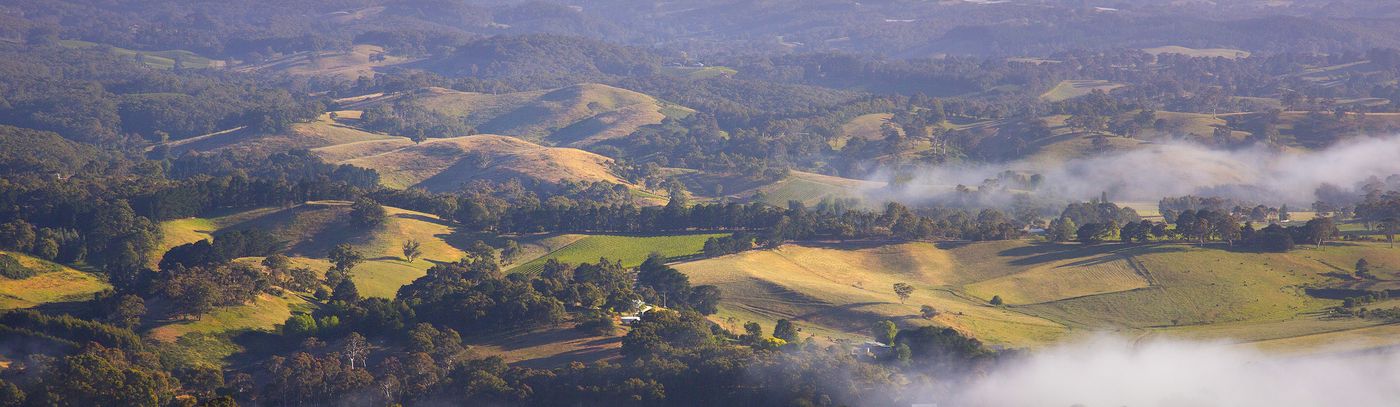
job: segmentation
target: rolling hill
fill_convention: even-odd
[[[11,279],[0,276],[0,310],[33,307],[53,302],[80,301],[89,299],[95,293],[111,288],[102,276],[80,271],[67,266],[47,261],[17,252],[0,251],[0,253],[17,261],[22,266],[38,273],[25,279]]]
[[[277,72],[296,76],[333,77],[349,80],[354,80],[360,77],[373,77],[377,70],[381,68],[412,62],[411,58],[387,54],[382,46],[366,44],[357,44],[344,51],[314,51],[300,52],[277,58],[236,67],[235,70],[245,71]]]
[[[419,187],[432,191],[450,191],[458,188],[467,181],[475,179],[501,180],[514,177],[531,179],[547,183],[557,183],[564,180],[605,181],[620,184],[629,184],[609,171],[610,158],[581,150],[569,148],[545,147],[517,138],[493,135],[475,135],[443,139],[434,139],[421,143],[361,157],[345,160],[340,162],[379,171],[383,185],[396,188]],[[345,154],[339,149],[333,149],[333,154]],[[365,143],[366,146],[382,144]]]
[[[835,338],[863,337],[871,321],[887,318],[904,325],[932,324],[952,327],[996,346],[1030,347],[1089,332],[1113,331],[1132,336],[1166,336],[1229,340],[1269,349],[1299,350],[1331,340],[1357,340],[1359,348],[1396,345],[1396,339],[1383,340],[1385,321],[1331,317],[1328,310],[1341,302],[1307,295],[1305,288],[1355,285],[1344,268],[1363,256],[1383,272],[1373,284],[1390,287],[1400,275],[1400,252],[1375,243],[1349,243],[1283,253],[1254,253],[1178,244],[1108,245],[1090,246],[1005,241],[966,243],[789,244],[778,248],[681,263],[675,266],[689,275],[693,284],[718,284],[726,295],[715,321],[736,328],[746,320],[771,326],[778,318],[793,319],[806,333]],[[900,281],[917,287],[910,300],[901,302],[889,287]],[[932,305],[940,314],[929,321],[918,317],[920,305]],[[1002,306],[988,305],[994,295],[1006,303]]]
[[[172,154],[178,155],[187,151],[204,152],[235,151],[267,154],[295,149],[311,149],[367,141],[396,141],[412,143],[406,138],[372,132],[350,126],[330,117],[329,112],[310,122],[292,124],[287,131],[273,134],[258,133],[242,127],[166,143]]]
[[[378,104],[408,98],[430,110],[458,118],[483,133],[508,135],[557,146],[583,147],[630,134],[642,126],[658,124],[667,117],[685,117],[694,111],[638,92],[599,84],[581,84],[545,91],[534,91],[494,94],[463,92],[440,88],[426,88],[407,94],[397,94],[368,98],[346,105],[351,108],[361,109]]]
[[[446,223],[432,215],[390,207],[386,207],[388,218],[385,224],[369,230],[351,225],[348,220],[349,203],[336,201],[317,201],[284,208],[259,209],[213,218],[197,218],[168,221],[161,224],[166,236],[161,246],[172,246],[222,230],[256,229],[269,232],[285,245],[287,255],[297,264],[321,272],[331,265],[325,258],[330,249],[341,243],[348,243],[364,254],[366,261],[352,269],[353,278],[363,295],[391,298],[399,287],[423,275],[434,263],[455,261],[466,255],[460,248],[466,239]],[[420,241],[423,256],[411,263],[402,258],[400,244],[411,239]]]

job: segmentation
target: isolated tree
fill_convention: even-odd
[[[298,312],[289,317],[284,323],[282,329],[283,335],[294,337],[300,337],[309,336],[315,333],[317,329],[317,325],[315,319],[309,314]]]
[[[1067,217],[1062,217],[1057,219],[1052,220],[1047,231],[1047,237],[1053,242],[1064,242],[1076,239],[1076,234],[1078,227],[1072,219]]]
[[[798,336],[798,328],[787,319],[779,319],[776,324],[773,331],[773,337],[782,339],[788,342],[793,342],[797,340]]]
[[[916,288],[909,284],[900,282],[902,283],[893,283],[893,289],[894,293],[900,298],[901,303],[904,303],[912,294]]]
[[[404,241],[402,245],[402,253],[404,257],[408,262],[412,262],[421,255],[421,243],[415,239],[409,239],[411,240]]]
[[[761,325],[756,322],[749,321],[744,324],[745,333],[742,339],[747,343],[751,344],[757,344],[763,337],[762,329]]]
[[[1086,223],[1076,231],[1077,240],[1086,245],[1091,245],[1101,243],[1113,234],[1113,230],[1111,224],[1107,223]]]
[[[694,287],[691,291],[688,301],[690,306],[696,311],[704,315],[712,315],[718,312],[718,305],[722,298],[722,292],[717,286],[711,285],[702,285]]]
[[[1355,265],[1355,277],[1363,279],[1370,279],[1375,277],[1371,273],[1371,268],[1369,262],[1364,258],[1360,258]]]
[[[990,304],[995,306],[999,306],[1004,304],[1004,302],[1002,298],[998,295],[994,295],[990,301]]]
[[[1400,233],[1400,218],[1388,218],[1381,221],[1378,226],[1380,231],[1386,238],[1390,248],[1394,248],[1395,235]]]
[[[921,305],[920,315],[925,319],[931,319],[937,316],[938,314],[937,310],[933,307],[929,305]]]
[[[872,335],[876,341],[888,345],[893,344],[898,332],[897,324],[889,320],[883,320],[875,323],[872,327]]]
[[[365,260],[363,254],[348,244],[343,243],[334,247],[328,254],[328,258],[332,263],[335,269],[342,272],[347,272]]]
[[[337,284],[330,298],[332,301],[343,301],[349,303],[354,303],[359,301],[361,297],[355,284],[352,279],[346,278]]]
[[[1334,222],[1331,217],[1318,217],[1308,221],[1305,225],[1305,230],[1310,240],[1314,243],[1316,248],[1321,248],[1323,244],[1334,236],[1337,230]]]
[[[350,215],[352,222],[359,226],[366,227],[375,227],[384,223],[387,218],[387,213],[383,206],[373,201],[366,199],[359,199],[351,207]]]
[[[143,298],[133,295],[127,294],[121,296],[118,300],[109,317],[109,321],[116,325],[128,328],[132,328],[138,325],[141,319],[147,312]]]
[[[351,332],[346,338],[342,348],[343,354],[347,359],[350,369],[354,370],[357,362],[359,362],[361,367],[364,367],[364,361],[369,352],[369,344],[365,337],[356,332]]]
[[[275,254],[265,257],[261,263],[264,268],[275,273],[280,273],[289,271],[291,262],[288,256],[278,253],[280,254]]]

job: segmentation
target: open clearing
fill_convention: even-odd
[[[860,338],[873,321],[889,318],[903,325],[935,324],[952,327],[996,346],[1032,347],[1079,334],[1109,330],[1132,336],[1157,335],[1203,339],[1226,339],[1273,349],[1305,350],[1334,337],[1354,339],[1369,346],[1393,345],[1398,341],[1379,334],[1395,328],[1376,326],[1381,322],[1328,316],[1328,310],[1341,301],[1311,297],[1303,291],[1308,287],[1388,288],[1400,279],[1400,252],[1378,243],[1333,244],[1323,249],[1301,248],[1289,253],[1257,253],[1228,250],[1222,244],[1205,247],[1170,243],[1130,245],[1108,244],[1092,246],[1005,241],[966,243],[913,243],[856,245],[792,244],[776,248],[683,263],[675,266],[690,275],[692,283],[720,285],[725,299],[715,321],[732,328],[751,320],[769,327],[779,318],[793,319],[806,333],[833,338]],[[1377,281],[1355,281],[1346,275],[1348,267],[1363,256],[1379,271]],[[913,296],[902,305],[890,287],[897,281],[916,286]],[[927,304],[941,312],[931,322],[918,317],[918,307]],[[992,296],[1000,296],[1007,304],[999,307],[987,305]]]
[[[69,267],[37,258],[21,253],[4,251],[0,253],[11,257],[25,267],[40,272],[36,276],[17,280],[0,277],[0,309],[27,308],[53,302],[77,301],[90,299],[92,294],[111,288],[104,278]]]
[[[223,67],[224,62],[209,59],[189,51],[181,50],[149,51],[139,51],[91,42],[76,40],[62,40],[58,42],[63,46],[70,48],[86,48],[109,47],[111,53],[120,56],[134,58],[139,58],[139,61],[151,67],[162,69],[172,69],[178,60],[182,67],[194,69]]]
[[[641,264],[652,252],[658,253],[668,259],[673,259],[698,255],[708,238],[728,236],[728,233],[696,233],[690,234],[650,236],[596,235],[572,235],[583,237],[576,238],[556,250],[523,263],[509,270],[510,273],[537,274],[542,271],[544,263],[551,259],[570,264],[595,263],[601,258],[622,262],[625,267],[634,267]],[[556,242],[562,237],[552,237]]]
[[[1040,99],[1051,102],[1061,101],[1087,95],[1096,90],[1100,90],[1108,92],[1126,85],[1103,80],[1065,80],[1058,83],[1055,87],[1040,95]]]
[[[454,138],[436,139],[386,152],[344,161],[343,163],[377,170],[381,175],[381,183],[392,188],[422,187],[430,191],[453,191],[469,180],[476,179],[504,180],[510,178],[531,179],[547,183],[557,183],[564,180],[601,181],[627,185],[625,181],[613,174],[608,167],[610,158],[578,149],[540,146],[518,138],[492,135],[475,135]]]
[[[385,206],[388,217],[385,224],[371,230],[364,230],[349,223],[349,202],[319,201],[283,208],[268,208],[251,210],[208,219],[198,218],[162,222],[162,229],[179,232],[174,236],[188,235],[196,237],[220,230],[256,229],[271,233],[284,243],[287,253],[297,265],[311,268],[319,272],[326,270],[330,264],[324,259],[331,248],[342,243],[348,243],[364,254],[366,260],[351,271],[361,295],[392,298],[399,287],[425,274],[426,270],[436,263],[456,261],[466,254],[459,248],[470,242],[450,225],[433,215]],[[421,242],[422,256],[411,263],[402,258],[401,244],[411,239]],[[171,246],[180,244],[167,238],[163,245]],[[206,229],[211,225],[218,227],[211,230]]]
[[[1251,54],[1250,52],[1236,49],[1220,48],[1216,48],[1196,49],[1172,45],[1158,47],[1146,48],[1142,51],[1155,55],[1168,54],[1177,54],[1184,55],[1195,58],[1210,58],[1217,57],[1229,59],[1248,58]]]
[[[666,117],[679,118],[693,114],[692,109],[663,101],[642,93],[601,84],[582,84],[546,91],[530,91],[499,94],[464,92],[442,88],[426,88],[411,92],[367,98],[348,105],[357,109],[405,99],[412,100],[430,110],[458,118],[483,133],[507,135],[556,146],[582,147],[629,135],[644,126],[659,124]]]
[[[575,329],[573,323],[569,322],[540,330],[529,331],[500,332],[481,336],[464,338],[464,342],[468,343],[479,356],[499,356],[506,362],[516,366],[536,368],[552,368],[566,365],[572,362],[579,362],[589,364],[599,361],[615,359],[619,356],[621,342],[627,331],[627,327],[619,327],[616,336],[595,336]]]
[[[840,149],[844,147],[850,139],[859,138],[869,141],[884,140],[882,126],[890,121],[893,116],[891,113],[873,113],[858,116],[843,124],[841,130],[839,138],[832,140],[831,144],[834,149]],[[896,126],[895,131],[903,135],[903,130]]]
[[[774,250],[755,251],[679,264],[677,268],[689,275],[693,284],[714,284],[721,288],[725,299],[716,320],[752,320],[770,328],[778,318],[794,320],[806,333],[839,339],[863,336],[870,324],[879,319],[893,319],[903,324],[935,324],[951,326],[994,344],[1046,343],[1061,336],[1065,329],[1055,322],[979,303],[951,289],[949,284],[960,280],[949,253],[926,243],[907,243],[898,245],[850,246],[820,246],[786,245]],[[891,288],[898,281],[917,287],[912,297],[902,304]],[[917,318],[919,307],[926,304],[942,312],[932,322]]]
[[[846,178],[796,171],[791,171],[788,177],[749,191],[741,195],[782,207],[786,207],[789,201],[798,201],[808,205],[813,205],[827,198],[851,198],[858,197],[861,190],[865,189],[882,187],[885,183]]]
[[[260,294],[252,303],[230,307],[220,307],[196,320],[158,321],[144,332],[144,336],[153,340],[162,359],[176,366],[201,366],[218,367],[226,365],[228,357],[246,350],[234,341],[234,336],[248,332],[274,332],[294,312],[310,312],[312,305],[296,294],[285,293],[281,295]]]
[[[227,151],[250,152],[267,154],[297,149],[313,149],[357,142],[395,140],[411,144],[407,138],[371,132],[342,124],[331,118],[329,114],[323,114],[315,120],[304,123],[295,123],[285,132],[274,134],[261,134],[243,128],[175,141],[165,144],[170,148],[171,154],[180,154],[186,151],[207,152]]]
[[[238,67],[235,69],[247,71],[282,72],[290,75],[335,77],[353,81],[360,77],[373,77],[379,68],[411,62],[410,58],[388,54],[381,46],[366,44],[356,44],[346,51],[315,51],[314,58],[311,52],[300,52],[258,63]]]

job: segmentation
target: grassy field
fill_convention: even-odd
[[[229,357],[245,349],[233,340],[239,334],[252,331],[273,332],[295,311],[310,312],[313,306],[300,296],[293,294],[274,295],[262,294],[251,303],[232,307],[221,307],[195,320],[156,321],[143,333],[147,337],[153,339],[163,359],[178,366],[224,366]]]
[[[697,233],[693,234],[651,236],[589,235],[566,235],[549,238],[552,243],[543,243],[539,245],[556,244],[565,239],[573,240],[559,248],[509,269],[511,273],[537,274],[541,271],[545,262],[550,259],[572,264],[585,263],[595,263],[603,257],[616,261],[620,260],[624,266],[633,267],[640,265],[653,251],[667,258],[676,258],[692,256],[700,253],[705,241],[712,237],[720,237],[728,234]]]
[[[453,138],[436,139],[390,151],[348,160],[342,163],[378,170],[383,185],[394,188],[422,187],[432,191],[453,191],[471,179],[492,179],[523,178],[548,183],[556,183],[562,180],[605,181],[620,184],[628,184],[613,174],[607,165],[611,160],[604,156],[573,148],[546,147],[513,137],[490,135],[476,135]]]
[[[275,134],[259,134],[243,128],[175,141],[166,144],[174,154],[180,154],[186,151],[206,152],[219,151],[231,151],[265,153],[283,152],[296,149],[315,149],[333,146],[370,141],[396,142],[400,144],[413,144],[406,138],[371,132],[348,126],[330,118],[329,114],[324,114],[311,122],[291,124],[289,131]]]
[[[1058,83],[1055,87],[1040,95],[1040,99],[1051,102],[1061,101],[1087,95],[1095,90],[1101,90],[1107,92],[1111,91],[1125,85],[1104,80],[1065,80]]]
[[[874,113],[858,116],[854,118],[842,125],[840,137],[831,141],[832,147],[839,150],[852,138],[861,138],[867,140],[882,140],[884,137],[882,133],[882,126],[890,121],[893,116],[891,113]],[[903,134],[903,129],[896,127],[896,131]]]
[[[69,267],[37,258],[21,253],[0,251],[0,253],[12,257],[25,267],[40,273],[28,278],[16,280],[0,277],[0,309],[27,308],[53,302],[76,301],[90,299],[92,294],[111,288],[103,277],[73,269]]]
[[[209,59],[189,51],[181,50],[151,51],[139,51],[116,47],[111,47],[111,52],[115,55],[126,57],[135,58],[140,54],[141,62],[149,66],[161,69],[172,69],[178,59],[183,67],[193,69],[223,67],[223,62]],[[97,43],[77,40],[61,40],[60,44],[65,47],[74,48],[92,48],[105,45]]]
[[[927,244],[923,243],[852,245],[788,245],[778,248],[677,264],[696,284],[718,284],[726,295],[716,322],[736,328],[748,320],[770,326],[779,318],[794,319],[806,332],[825,338],[861,338],[870,322],[887,317],[903,325],[933,324],[953,327],[997,346],[1032,347],[1088,332],[1113,331],[1133,336],[1159,335],[1205,339],[1225,339],[1272,349],[1306,349],[1336,338],[1350,338],[1366,344],[1396,344],[1397,339],[1384,340],[1380,333],[1394,330],[1375,321],[1330,318],[1328,311],[1341,301],[1311,297],[1303,291],[1307,287],[1391,288],[1400,284],[1400,251],[1378,243],[1340,243],[1319,249],[1303,248],[1286,254],[1231,251],[1222,245],[1203,247],[1175,244],[1089,246],[1006,241],[998,242]],[[1377,271],[1378,281],[1362,281],[1349,278],[1349,267],[1364,256]],[[889,287],[896,282],[912,283],[917,291],[902,304]],[[928,304],[942,312],[931,321],[918,318],[918,306]],[[987,305],[992,296],[1000,296],[1007,305],[996,307]]]
[[[299,265],[318,271],[325,271],[331,264],[324,259],[330,249],[339,243],[349,243],[365,255],[366,261],[353,269],[352,274],[362,295],[392,298],[399,287],[421,276],[435,263],[455,261],[466,255],[460,248],[470,243],[450,225],[432,215],[390,207],[385,207],[389,217],[385,224],[372,230],[364,230],[348,224],[349,203],[334,201],[308,203],[287,208],[266,208],[234,213],[218,217],[185,219],[162,222],[162,228],[167,233],[161,246],[172,246],[203,238],[218,230],[233,229],[259,229],[271,233],[286,244],[287,253]],[[401,244],[410,238],[421,242],[422,256],[411,263],[402,258]]]
[[[623,325],[614,336],[596,336],[576,330],[573,323],[567,322],[559,325],[534,331],[522,331],[496,332],[478,336],[470,336],[464,339],[479,356],[498,356],[508,363],[518,366],[537,368],[552,368],[567,365],[572,362],[591,363],[604,360],[617,359],[622,339],[628,329]]]
[[[314,59],[310,51],[292,54],[262,62],[238,67],[239,70],[250,71],[278,72],[300,76],[335,77],[347,80],[354,80],[363,76],[373,76],[379,68],[411,62],[411,58],[386,54],[382,46],[366,44],[357,44],[347,51],[318,51]],[[375,60],[374,55],[384,55],[383,60]]]
[[[1046,343],[1062,336],[1066,330],[1055,322],[986,305],[952,289],[962,279],[949,253],[925,242],[893,245],[851,246],[820,246],[786,245],[775,250],[755,251],[679,264],[677,268],[688,274],[694,284],[715,284],[723,290],[725,300],[716,319],[725,323],[751,321],[770,327],[780,318],[795,320],[805,333],[836,339],[863,337],[870,324],[879,319],[892,319],[906,325],[938,324],[954,327],[994,344]],[[917,288],[912,297],[903,304],[890,288],[897,282],[909,283]],[[943,312],[931,322],[917,318],[920,305],[930,305]]]
[[[761,200],[774,205],[786,207],[789,201],[799,201],[809,205],[815,204],[826,198],[858,197],[861,189],[882,187],[883,183],[830,176],[820,174],[792,171],[788,177],[742,194],[758,200],[761,193]]]
[[[408,94],[397,94],[361,100],[349,105],[357,109],[409,97],[431,110],[459,118],[484,133],[512,136],[552,145],[582,147],[631,134],[643,126],[658,124],[667,117],[678,118],[693,114],[693,110],[637,92],[600,84],[582,84],[546,91],[530,91],[499,94],[464,92],[441,88],[427,88]]]
[[[1210,58],[1217,57],[1231,59],[1248,58],[1251,54],[1250,52],[1236,49],[1219,48],[1196,49],[1179,46],[1170,45],[1143,49],[1143,51],[1153,55],[1170,54],[1177,54],[1184,55],[1195,58]]]

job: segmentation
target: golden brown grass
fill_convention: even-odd
[[[436,139],[388,152],[350,160],[345,163],[379,171],[383,185],[398,188],[417,186],[434,191],[450,191],[473,179],[490,179],[501,180],[515,177],[553,183],[565,180],[602,181],[627,184],[609,170],[607,157],[577,149],[540,146],[517,138],[492,135],[476,135],[443,139]]]

